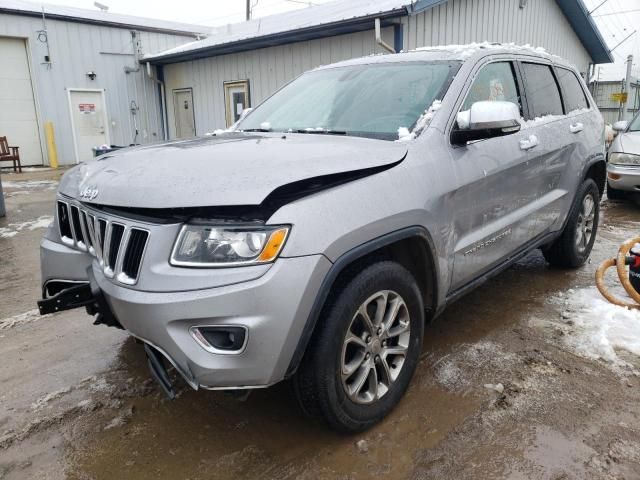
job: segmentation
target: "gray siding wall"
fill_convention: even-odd
[[[173,112],[172,89],[193,88],[196,129],[199,135],[225,126],[225,115],[223,81],[249,79],[252,105],[257,105],[284,84],[308,69],[345,59],[383,52],[375,43],[373,30],[363,32],[192,61],[165,66],[165,75],[170,138],[175,138],[175,124]],[[496,42],[510,42],[540,46],[573,62],[581,72],[586,72],[591,59],[554,0],[529,0],[524,10],[519,8],[519,0],[450,0],[441,5],[402,20],[405,49],[444,44],[458,44],[487,41]],[[393,45],[393,29],[385,29],[384,36],[387,43]]]
[[[559,7],[555,0],[528,0],[524,8],[519,7],[519,0],[450,0],[445,3],[428,10],[407,18],[405,28],[405,48],[412,49],[423,46],[431,46],[451,44],[463,44],[486,41],[490,42],[513,43],[520,45],[528,44],[543,47],[549,52],[560,56],[570,61],[583,73],[587,72],[589,64],[592,60]]]
[[[42,29],[42,19],[18,15],[0,14],[0,36],[26,38],[41,135],[44,143],[43,122],[52,121],[54,125],[59,162],[63,164],[75,163],[75,157],[67,92],[69,88],[105,89],[111,143],[125,145],[134,140],[134,120],[130,110],[131,102],[135,102],[139,108],[136,116],[139,130],[138,143],[146,143],[162,139],[163,133],[157,85],[147,78],[143,69],[136,73],[125,74],[124,66],[135,67],[134,49],[130,29],[109,27],[50,19],[46,21],[52,65],[43,65],[46,46],[37,39],[37,31]],[[153,32],[138,31],[141,53],[156,52],[192,41],[192,37]],[[97,73],[96,79],[92,81],[85,75],[89,70]],[[41,147],[46,157],[46,144]]]

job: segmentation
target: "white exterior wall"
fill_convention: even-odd
[[[175,138],[176,129],[173,108],[172,93],[173,89],[192,88],[193,92],[196,129],[198,136],[226,126],[223,82],[249,79],[251,105],[256,106],[282,86],[302,73],[314,67],[385,51],[375,43],[374,30],[272,47],[169,65],[164,66],[164,70],[170,137]],[[393,28],[384,28],[383,39],[389,44],[393,45]]]
[[[44,155],[43,164],[47,164],[43,127],[44,121],[53,121],[60,164],[75,164],[75,157],[67,92],[69,88],[105,89],[111,144],[126,145],[132,142],[134,137],[133,117],[130,111],[131,101],[135,101],[140,109],[137,115],[139,133],[138,144],[162,139],[163,134],[157,85],[148,79],[142,68],[138,73],[124,74],[124,66],[136,66],[130,29],[111,27],[53,19],[46,19],[51,60],[51,66],[43,64],[47,47],[37,39],[37,31],[42,29],[42,19],[35,17],[0,13],[0,37],[14,37],[26,39],[30,62],[30,67]],[[138,31],[143,53],[165,50],[193,40],[193,37],[153,32]],[[97,77],[92,81],[85,75],[89,71],[96,71]]]
[[[451,44],[463,44],[486,41],[490,42],[513,43],[520,45],[529,44],[536,47],[544,47],[548,52],[561,56],[574,64],[580,72],[586,73],[592,60],[566,18],[554,0],[528,0],[524,9],[519,7],[519,0],[450,0],[445,3],[405,19],[405,48],[412,49],[423,46],[431,46]]]
[[[372,30],[363,32],[196,60],[164,66],[170,136],[175,139],[175,125],[172,101],[172,89],[193,88],[197,135],[201,135],[212,130],[225,127],[225,117],[223,81],[250,79],[251,105],[256,106],[277,89],[306,70],[325,64],[384,51],[376,44]],[[404,49],[445,44],[489,41],[496,42],[512,42],[540,46],[573,62],[581,72],[586,72],[591,59],[554,0],[528,0],[525,9],[519,9],[519,0],[450,0],[441,5],[402,20]],[[384,30],[385,41],[393,46],[393,28]]]

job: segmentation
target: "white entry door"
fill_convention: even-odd
[[[69,89],[69,98],[76,155],[76,162],[81,162],[89,160],[93,157],[93,152],[92,148],[110,143],[108,131],[107,116],[105,105],[104,90],[95,90]]]
[[[36,112],[28,58],[24,39],[0,37],[0,136],[6,136],[10,146],[18,146],[22,165],[43,165],[43,159],[39,129]],[[2,163],[3,168],[11,164]]]
[[[188,138],[196,136],[195,117],[193,106],[193,94],[191,88],[186,88],[182,89],[177,89],[173,90],[174,104],[174,112],[176,127],[176,138]]]

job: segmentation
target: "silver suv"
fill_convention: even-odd
[[[267,387],[290,377],[303,410],[341,431],[361,431],[383,418],[399,401],[409,384],[421,354],[424,326],[450,303],[538,247],[552,265],[577,268],[585,262],[595,241],[600,201],[606,178],[603,120],[577,72],[565,62],[535,49],[489,45],[433,49],[346,61],[304,73],[242,118],[231,130],[204,137],[113,152],[69,170],[60,183],[55,222],[42,241],[43,300],[39,302],[41,314],[84,306],[97,323],[124,328],[144,344],[152,373],[169,396],[174,396],[169,363],[193,389],[251,389]]]

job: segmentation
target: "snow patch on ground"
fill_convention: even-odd
[[[3,319],[0,319],[0,331],[11,328],[38,320],[47,316],[41,316],[38,309],[34,309],[26,312]]]
[[[53,220],[53,216],[42,216],[38,218],[38,219],[21,223],[11,223],[6,227],[0,227],[0,238],[10,238],[16,236],[20,231],[27,230],[31,231],[42,228],[47,228],[51,224]]]
[[[626,370],[634,366],[628,361],[629,355],[640,357],[640,310],[634,310],[614,305],[605,300],[595,287],[567,291],[567,295],[559,295],[550,301],[564,305],[565,309],[560,315],[569,327],[565,332],[564,340],[571,349],[581,356],[591,359],[600,360],[617,370]]]
[[[40,189],[45,190],[52,190],[56,189],[58,185],[58,181],[44,180],[31,180],[27,181],[2,181],[2,187],[7,189],[30,190]]]

